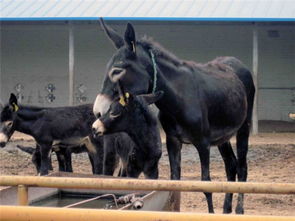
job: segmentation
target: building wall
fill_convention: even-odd
[[[15,87],[19,82],[24,86],[21,90],[23,103],[44,106],[59,106],[68,105],[69,96],[68,69],[68,24],[64,23],[20,24],[5,24],[1,24],[1,91],[0,98],[5,101],[11,92],[16,92]],[[189,22],[138,22],[134,22],[134,24],[138,37],[145,35],[151,36],[165,47],[175,53],[178,57],[199,62],[206,62],[218,56],[235,56],[245,63],[251,70],[252,66],[252,35],[253,25],[249,23],[225,23],[221,24]],[[259,98],[258,109],[259,119],[268,120],[290,120],[287,116],[289,112],[294,111],[295,91],[287,88],[294,88],[295,82],[294,75],[295,69],[294,23],[290,25],[258,25],[259,43]],[[98,23],[85,23],[74,23],[75,51],[75,104],[81,102],[92,102],[100,88],[105,74],[105,66],[115,50],[113,46],[102,31]],[[57,88],[51,93],[56,97],[51,104],[46,97],[50,92],[44,88],[51,83]],[[112,22],[112,27],[116,28],[120,33],[124,33],[126,22]],[[270,38],[268,30],[277,30],[280,37]]]
[[[264,26],[266,25],[260,26],[258,30],[259,42],[259,87],[258,111],[260,120],[275,120],[290,121],[288,114],[292,112],[295,113],[295,39],[295,25],[292,26]],[[269,37],[269,31],[274,32],[276,30],[279,36],[275,37]]]
[[[1,25],[1,32],[1,97],[5,102],[11,92],[16,93],[15,87],[18,83],[22,85],[21,93],[23,97],[22,102],[27,104],[31,104],[45,106],[47,105],[46,97],[48,93],[45,89],[46,85],[50,83],[54,84],[56,89],[53,93],[56,97],[55,104],[62,105],[65,100],[68,96],[68,44],[68,38],[67,31],[65,26],[53,26],[31,25]]]

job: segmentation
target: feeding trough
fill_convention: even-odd
[[[77,208],[87,208],[129,210],[160,211],[174,211],[178,208],[177,204],[179,201],[173,191],[138,191],[108,190],[76,189],[49,188],[39,187],[28,187],[28,202],[29,206],[52,207]],[[8,187],[0,190],[0,205],[18,205],[18,187],[14,186],[12,187]],[[72,177],[95,178],[99,179],[103,176],[87,175],[60,172],[49,175],[55,177]]]

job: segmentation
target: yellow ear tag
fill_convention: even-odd
[[[126,103],[123,96],[120,96],[120,98],[119,102],[122,106],[126,106]]]
[[[14,103],[12,104],[14,111],[15,112],[19,110],[19,109],[18,105]]]
[[[127,92],[126,91],[125,96],[127,99],[130,97],[130,94]]]

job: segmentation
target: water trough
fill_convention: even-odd
[[[28,206],[53,207],[80,208],[114,209],[121,210],[132,210],[155,211],[174,211],[178,209],[177,202],[174,192],[170,191],[141,191],[109,190],[76,189],[28,187]],[[0,205],[19,205],[18,192],[18,186],[11,186],[0,190]],[[48,176],[57,177],[69,177],[98,178],[106,178],[106,176],[85,175],[72,173],[57,172]]]

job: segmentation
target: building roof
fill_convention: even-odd
[[[106,19],[121,20],[125,19],[132,20],[199,20],[208,20],[253,21],[295,21],[295,0],[0,0],[0,20],[90,20],[95,20],[99,17],[103,17]]]

